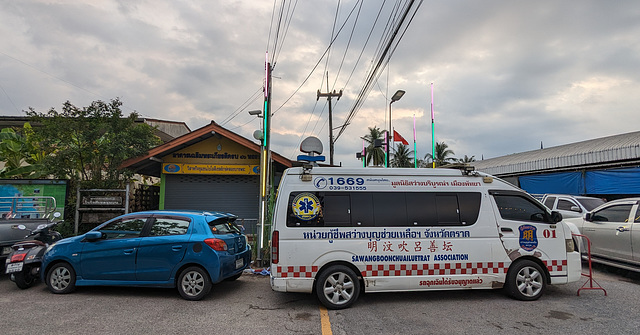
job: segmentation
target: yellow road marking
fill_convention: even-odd
[[[332,335],[331,325],[330,323],[328,311],[324,306],[319,307],[320,311],[321,323],[322,334],[325,335]]]

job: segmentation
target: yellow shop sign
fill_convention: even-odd
[[[163,173],[168,174],[214,174],[237,175],[259,175],[259,165],[228,165],[206,164],[185,164],[165,163],[163,166]]]

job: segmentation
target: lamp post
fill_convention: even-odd
[[[391,100],[389,104],[389,129],[387,133],[387,150],[386,164],[388,168],[390,165],[390,147],[392,144],[391,139],[392,141],[392,132],[391,134],[392,128],[392,103],[401,99],[405,92],[404,90],[398,90],[391,98]]]

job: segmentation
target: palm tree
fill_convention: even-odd
[[[369,133],[362,138],[369,144],[366,148],[366,165],[369,166],[372,162],[374,166],[383,165],[385,161],[385,150],[381,147],[375,147],[375,140],[383,140],[385,131],[381,130],[376,126],[372,127],[368,127]]]
[[[460,163],[466,164],[468,163],[475,162],[475,156],[467,157],[469,156],[465,155],[464,158],[456,160]]]
[[[390,163],[392,167],[414,167],[413,160],[413,151],[409,151],[408,146],[400,143],[394,151],[393,156]]]
[[[436,142],[435,149],[435,160],[430,153],[425,155],[423,163],[427,165],[426,167],[431,167],[433,162],[435,161],[435,166],[438,167],[448,164],[455,161],[455,158],[448,156],[453,156],[454,152],[448,148],[447,144],[443,142]]]

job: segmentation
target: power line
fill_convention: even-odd
[[[344,132],[346,128],[351,122],[371,90],[373,82],[378,79],[381,73],[380,69],[384,67],[385,58],[387,63],[393,53],[396,49],[399,42],[404,35],[404,32],[400,36],[400,37],[396,42],[396,38],[414,4],[414,0],[411,0],[409,4],[404,8],[406,8],[399,22],[396,24],[392,34],[385,46],[375,65],[370,73],[367,77],[365,84],[361,90],[348,115],[338,134],[335,139],[336,141]],[[411,21],[423,1],[421,0],[419,5],[417,6],[411,19]],[[408,24],[404,26],[404,31],[408,28]],[[397,44],[392,48],[394,43]],[[389,56],[387,59],[387,53]]]
[[[250,97],[239,107],[231,114],[220,123],[221,126],[223,126],[232,120],[236,117],[242,112],[245,111],[248,106],[260,97],[260,92],[264,89],[261,87]]]

